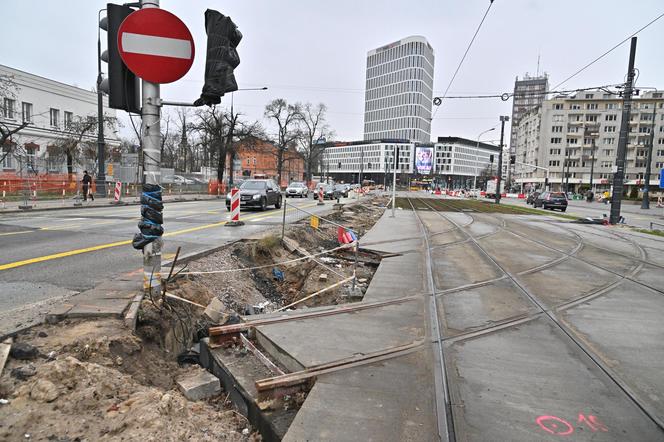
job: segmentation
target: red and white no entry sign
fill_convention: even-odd
[[[148,8],[139,10],[128,15],[119,27],[118,36],[118,46],[121,58],[130,70],[140,78],[155,83],[171,83],[183,77],[191,67],[194,57],[194,44],[192,36],[185,24],[176,16],[169,12],[158,8]]]

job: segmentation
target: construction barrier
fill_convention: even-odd
[[[122,193],[122,184],[119,180],[115,185],[114,196],[114,201],[115,203],[119,203],[121,201]]]
[[[240,219],[240,190],[234,187],[231,191],[231,200],[230,205],[231,213],[231,217],[230,221],[226,223],[226,226],[239,226],[244,224]]]
[[[324,205],[324,195],[323,188],[321,187],[319,187],[318,192],[318,201],[317,205]]]

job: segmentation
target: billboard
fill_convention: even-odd
[[[432,173],[433,165],[433,156],[434,147],[429,147],[417,146],[415,150],[415,167],[418,173],[424,175],[428,175]]]

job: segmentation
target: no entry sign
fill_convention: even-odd
[[[194,45],[192,36],[185,24],[177,17],[171,13],[158,8],[148,8],[131,13],[121,24],[118,33],[118,45],[120,56],[128,68],[140,78],[155,83],[171,83],[183,77],[191,67],[194,57]]]

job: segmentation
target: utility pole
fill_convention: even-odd
[[[571,159],[570,161],[571,152],[568,145],[566,152],[566,162],[565,183],[565,193],[567,194],[569,191],[569,183],[570,167]]]
[[[391,217],[393,218],[395,217],[396,195],[396,174],[398,161],[399,151],[399,146],[395,146],[395,150],[393,151],[394,155],[393,154],[394,160],[393,178],[392,189],[392,210]]]
[[[97,115],[98,119],[97,140],[97,148],[98,168],[96,184],[96,192],[99,197],[106,197],[105,174],[105,151],[104,128],[103,97],[101,87],[102,81],[103,81],[101,69],[101,53],[102,55],[101,46],[100,27],[98,27],[98,55],[97,59],[98,63],[97,92]],[[98,12],[98,22],[101,21],[99,17],[104,8]]]
[[[160,108],[158,104],[160,100],[160,85],[142,79],[142,110],[141,114],[142,120],[141,133],[144,161],[144,183],[161,185],[160,117]],[[161,294],[161,253],[163,245],[163,237],[159,237],[143,247],[144,283],[144,291],[151,288],[152,294]],[[154,8],[159,8],[159,0],[140,0],[141,9]]]
[[[649,200],[649,183],[651,172],[652,153],[653,151],[655,126],[656,116],[656,112],[657,102],[653,102],[652,122],[646,161],[645,180],[645,184],[643,192],[643,197],[641,207],[643,209],[650,209]]]
[[[500,204],[501,194],[502,165],[503,153],[504,130],[505,122],[509,121],[509,116],[500,116],[501,127],[500,144],[498,163],[497,177],[496,188],[495,203]]]
[[[591,138],[591,162],[590,175],[590,179],[589,184],[590,190],[594,195],[593,180],[594,173],[595,153],[595,138],[593,135]]]
[[[623,104],[616,162],[616,171],[613,177],[613,192],[611,197],[610,224],[616,224],[620,221],[621,201],[623,191],[625,170],[625,162],[629,131],[629,127],[632,102],[633,82],[635,74],[634,67],[637,37],[632,37],[630,51],[627,76],[627,79],[623,93]]]

